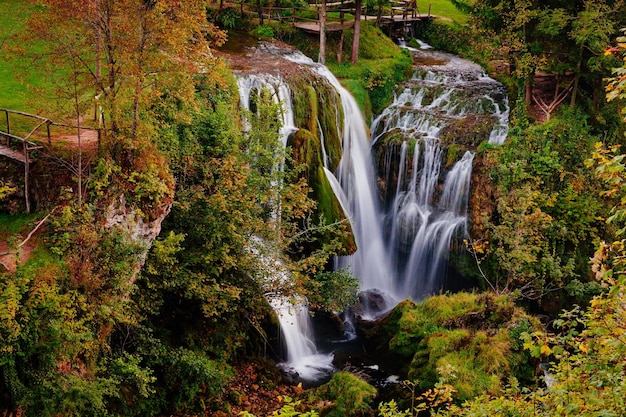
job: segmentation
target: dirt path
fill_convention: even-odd
[[[17,250],[9,246],[6,237],[0,237],[0,273],[5,272],[14,273],[16,270],[18,265],[23,265],[30,257],[35,245],[29,241]]]

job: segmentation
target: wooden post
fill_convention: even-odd
[[[11,134],[10,124],[9,110],[5,110],[6,119],[7,133]]]
[[[344,40],[344,31],[345,30],[341,29],[340,34],[340,38],[338,47],[337,58],[338,63],[342,63],[343,44]],[[345,19],[344,18],[344,10],[342,9],[340,13],[340,23],[341,27],[343,27]]]
[[[320,37],[320,45],[318,61],[322,64],[325,64],[326,40],[326,0],[322,0],[322,4],[321,9],[319,13]]]
[[[29,185],[29,165],[28,148],[27,141],[23,141],[24,146],[25,168],[24,192],[25,196],[26,210],[27,213],[30,213]]]
[[[356,64],[358,60],[358,55],[360,36],[360,22],[361,16],[362,0],[355,0],[355,16],[353,32],[353,39],[351,55],[351,63]]]
[[[46,124],[47,130],[47,134],[48,144],[51,145],[51,137],[50,126],[50,122],[49,120]]]

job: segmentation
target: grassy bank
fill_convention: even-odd
[[[450,19],[460,24],[465,24],[467,21],[467,16],[455,7],[450,0],[431,0],[427,2],[418,1],[417,3],[418,11],[422,14],[427,14],[430,10],[430,14],[441,17],[446,19]]]
[[[24,55],[16,52],[16,48],[23,48],[27,51],[37,51],[38,45],[22,45],[16,40],[16,36],[25,30],[27,20],[35,6],[27,0],[0,0],[0,41],[0,108],[6,108],[35,113],[40,113],[40,106],[36,103],[41,101],[39,95],[34,92],[49,84],[43,76],[32,70],[32,65]]]
[[[352,93],[363,111],[367,115],[380,112],[390,103],[394,86],[404,79],[412,63],[410,55],[396,45],[376,27],[373,21],[362,22],[358,64],[351,64],[349,55],[352,41],[352,31],[347,31],[344,39],[342,63],[338,63],[336,58],[338,43],[331,38],[329,50],[327,57],[327,65],[331,70]]]

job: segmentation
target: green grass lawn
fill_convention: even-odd
[[[9,48],[16,46],[15,34],[24,30],[26,21],[34,6],[27,0],[0,0],[0,108],[5,108],[35,113],[40,112],[37,103],[39,96],[31,89],[46,85],[46,79],[36,72],[28,70],[30,66],[27,59],[13,52]],[[32,45],[23,45],[28,50],[32,50]]]
[[[417,5],[418,9],[421,14],[427,14],[430,6],[430,14],[451,19],[458,23],[463,24],[467,22],[466,15],[455,7],[450,0],[418,0]]]

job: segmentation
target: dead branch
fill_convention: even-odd
[[[54,207],[31,231],[28,235],[25,240],[20,243],[17,247],[18,249],[22,247],[34,234],[41,226],[53,213],[55,211],[57,207]]]
[[[547,103],[538,95],[532,94],[531,96],[532,100],[536,103],[545,114],[547,120],[550,120],[551,115],[554,111],[567,97],[571,91],[574,84],[574,79],[569,84],[567,88],[559,92],[559,88],[557,83],[553,100]]]

